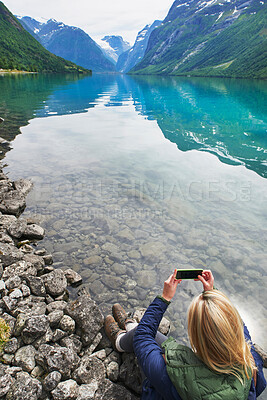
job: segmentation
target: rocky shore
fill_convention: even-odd
[[[52,255],[39,248],[38,243],[44,236],[44,229],[36,224],[33,220],[20,217],[26,205],[26,196],[32,185],[30,181],[21,179],[12,183],[0,168],[0,316],[11,328],[10,339],[1,352],[0,377],[0,398],[8,400],[33,400],[42,399],[62,400],[139,399],[141,390],[141,380],[134,354],[120,354],[114,351],[103,330],[104,316],[96,303],[82,284],[82,277],[72,269],[54,268]],[[164,333],[169,329],[169,325],[165,320]],[[136,313],[136,320],[140,315],[140,311]]]

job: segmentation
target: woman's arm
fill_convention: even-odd
[[[156,297],[146,311],[136,330],[135,335],[133,340],[134,350],[140,366],[150,383],[155,389],[164,399],[179,400],[180,398],[167,373],[166,364],[163,355],[163,349],[156,343],[155,338],[160,322],[170,302],[169,299],[172,298],[179,282],[174,279],[175,275],[175,271],[174,274],[168,278],[165,282],[162,296]]]

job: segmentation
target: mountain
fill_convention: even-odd
[[[141,62],[132,69],[130,73],[147,74],[188,75],[195,76],[219,76],[232,77],[267,78],[266,47],[266,39],[267,33],[266,26],[267,10],[263,0],[211,0],[207,1],[191,0],[175,0],[167,16],[161,25],[151,33],[145,56]]]
[[[66,25],[53,19],[50,19],[45,22],[40,22],[28,17],[18,17],[21,22],[32,36],[36,37],[41,44],[49,51],[59,56],[83,66],[85,68],[89,68],[97,72],[114,72],[115,68],[114,64],[106,58],[102,51],[93,39],[89,35],[79,28]]]
[[[153,30],[159,26],[163,21],[156,20],[153,24],[147,25],[139,32],[137,36],[135,41],[134,46],[127,51],[121,54],[116,65],[117,70],[121,72],[127,72],[131,70],[137,63],[141,61],[144,56],[147,46],[149,38]]]
[[[116,64],[120,55],[125,52],[129,49],[131,48],[131,46],[128,42],[123,40],[124,39],[120,36],[110,35],[102,38],[98,43],[101,48],[106,56],[112,63]]]
[[[85,70],[85,69],[52,54],[48,51],[35,39],[27,32],[13,15],[5,6],[1,1],[0,3],[0,68],[5,69],[13,69],[40,72],[90,72]]]

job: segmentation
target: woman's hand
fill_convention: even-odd
[[[202,282],[204,291],[206,291],[213,290],[214,278],[211,271],[209,270],[205,270],[202,272],[202,276],[200,275],[198,275],[198,279]]]
[[[175,279],[177,270],[175,269],[174,273],[164,282],[164,286],[163,290],[162,297],[168,301],[171,301],[176,291],[178,284],[182,281]]]

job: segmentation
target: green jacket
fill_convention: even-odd
[[[171,337],[163,343],[162,346],[165,350],[165,354],[168,374],[178,393],[183,400],[221,400],[225,399],[230,400],[247,400],[248,398],[251,382],[251,378],[246,380],[244,385],[235,377],[231,375],[219,374],[208,368],[194,353],[190,348],[179,344]]]

